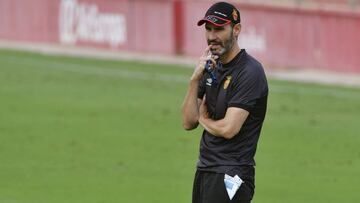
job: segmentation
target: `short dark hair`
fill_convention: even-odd
[[[231,26],[233,29],[235,25],[239,24],[241,23],[235,23],[231,22]]]

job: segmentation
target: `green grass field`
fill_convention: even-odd
[[[160,203],[191,203],[192,182],[197,158],[201,128],[191,132],[182,131],[180,108],[192,70],[179,66],[52,56],[4,50],[0,51],[0,203],[139,203],[143,202]],[[276,81],[271,80],[267,115],[258,147],[256,174],[256,193],[253,203],[340,203],[360,202],[359,190],[360,186],[360,89]]]

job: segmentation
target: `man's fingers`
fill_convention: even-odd
[[[211,46],[210,44],[209,47],[208,45],[203,54],[203,56],[207,57],[207,56],[211,54],[209,54]]]
[[[208,58],[209,61],[210,59],[212,63],[215,64],[216,64],[216,60],[213,58]]]
[[[216,64],[217,64],[215,59],[214,59],[210,57],[211,58],[206,59],[211,61],[210,68],[211,69],[215,69],[216,68]]]

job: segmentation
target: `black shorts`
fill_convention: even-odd
[[[236,193],[232,200],[230,200],[225,187],[224,178],[225,174],[210,172],[196,171],[193,188],[193,192],[192,203],[250,203],[253,197],[254,191],[254,179],[243,179],[244,181]]]

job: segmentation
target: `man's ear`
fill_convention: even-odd
[[[241,24],[239,23],[235,25],[234,24],[233,30],[233,34],[236,38],[240,35],[241,29]]]

